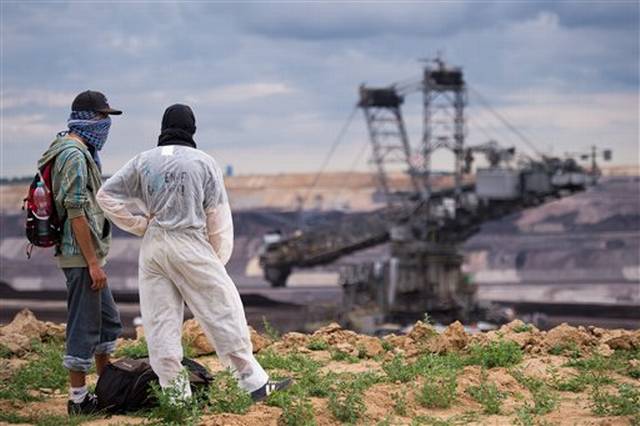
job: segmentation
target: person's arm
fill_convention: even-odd
[[[133,197],[140,197],[137,193],[139,178],[135,164],[135,159],[133,159],[106,181],[98,192],[96,198],[98,203],[108,218],[120,228],[137,236],[143,236],[148,225],[148,217],[141,215],[134,215],[127,207],[126,202],[131,201]]]
[[[217,166],[215,162],[212,158],[208,173],[208,178],[204,190],[204,206],[206,217],[206,224],[208,240],[212,246],[214,251],[222,263],[226,265],[232,254],[234,237],[232,215],[224,183],[224,179],[221,171]]]
[[[72,151],[66,159],[65,164],[62,170],[61,190],[64,194],[63,201],[63,205],[67,212],[67,218],[70,222],[74,237],[87,264],[92,281],[91,288],[97,291],[107,286],[107,276],[100,265],[96,253],[89,226],[85,214],[84,209],[88,203],[87,186],[88,172],[85,157],[80,151]]]
[[[71,224],[75,238],[78,244],[88,266],[89,272],[92,279],[91,289],[98,290],[105,288],[107,285],[107,276],[100,265],[96,256],[91,234],[85,215],[70,219]]]
[[[214,208],[211,208],[205,211],[207,220],[207,231],[208,239],[218,257],[225,266],[229,260],[233,250],[233,225],[231,211],[230,207],[228,203],[223,203]]]

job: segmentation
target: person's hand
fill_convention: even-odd
[[[89,266],[89,271],[92,281],[91,290],[98,291],[107,287],[107,276],[103,269],[99,265]]]

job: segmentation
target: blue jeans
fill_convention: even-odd
[[[66,355],[63,360],[63,365],[68,369],[73,371],[86,372],[91,368],[94,354],[110,354],[115,350],[116,340],[121,334],[122,328],[119,312],[109,288],[105,288],[99,291],[95,291],[91,289],[92,280],[87,267],[81,268],[62,268],[66,277],[67,295]]]

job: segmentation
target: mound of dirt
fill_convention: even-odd
[[[205,355],[215,353],[215,349],[205,334],[199,323],[194,319],[189,319],[183,323],[183,340],[189,343],[197,356]],[[251,340],[253,348],[253,353],[258,352],[271,343],[270,340],[256,332],[256,330],[249,326]]]
[[[575,345],[579,348],[591,347],[596,345],[597,341],[597,338],[591,334],[583,327],[573,327],[565,323],[564,323],[547,332],[545,336],[543,342],[546,347],[551,348],[569,345]]]
[[[4,347],[11,353],[17,355],[22,355],[32,348],[32,343],[46,341],[53,339],[63,339],[65,335],[65,325],[42,321],[38,320],[32,312],[28,309],[22,309],[14,318],[12,322],[7,325],[0,328],[0,346]]]
[[[586,425],[629,424],[635,415],[627,406],[627,414],[598,413],[594,409],[594,384],[579,388],[581,381],[592,380],[597,376],[586,373],[573,363],[576,351],[583,360],[598,353],[607,354],[613,362],[605,370],[597,370],[613,383],[598,390],[615,396],[619,385],[627,386],[627,392],[640,392],[637,377],[640,361],[634,352],[613,354],[614,350],[634,350],[640,347],[640,331],[574,327],[564,324],[546,332],[517,320],[491,332],[473,335],[467,333],[461,323],[455,321],[439,334],[431,325],[418,321],[406,335],[391,335],[380,338],[358,334],[335,323],[330,324],[309,335],[296,332],[286,333],[275,342],[250,329],[255,353],[267,349],[277,356],[296,353],[318,364],[317,376],[309,369],[302,372],[296,363],[283,356],[281,362],[294,364],[269,370],[270,374],[292,376],[301,386],[338,393],[340,388],[364,377],[361,390],[354,386],[338,398],[336,393],[322,396],[304,395],[305,406],[289,406],[289,413],[267,403],[255,404],[244,414],[221,414],[203,413],[198,425],[256,425],[307,424],[306,420],[292,420],[298,415],[313,416],[316,425],[339,425],[338,415],[346,415],[344,410],[361,408],[358,420],[353,424],[378,424],[389,418],[389,424],[409,425],[422,418],[424,424],[480,424],[505,425],[522,424],[524,416],[531,416],[531,424]],[[514,341],[523,353],[516,365],[498,364],[491,368],[476,362],[467,356],[472,347],[500,341]],[[29,402],[0,400],[0,410],[31,416],[34,412],[64,415],[66,400],[65,392],[49,394],[40,389],[36,394],[44,395],[45,401]],[[10,324],[0,329],[0,336],[15,336],[47,338],[65,329],[38,321],[30,312],[24,311]],[[449,388],[424,371],[405,380],[392,374],[434,359],[438,362],[451,362],[456,359],[469,362],[443,371],[454,375],[455,387]],[[196,320],[188,320],[183,327],[184,337],[199,354],[212,354],[213,349]],[[141,417],[118,416],[117,418],[91,420],[86,425],[105,426],[114,422],[137,423]],[[197,358],[215,374],[224,368],[216,356],[212,355]],[[3,369],[13,370],[30,358],[1,360]],[[425,403],[425,399],[450,398],[450,403],[435,408]],[[406,357],[390,371],[386,362],[400,353]],[[487,415],[484,404],[493,399],[499,410]],[[495,347],[488,347],[485,356],[496,356]],[[352,401],[347,406],[336,408],[337,401]],[[336,351],[353,355],[349,358],[334,356]],[[446,354],[446,356],[418,358],[426,354]],[[137,332],[138,340],[145,334],[141,328]],[[95,382],[95,375],[89,375],[89,383]],[[367,385],[363,385],[368,378],[375,378]]]
[[[469,341],[470,336],[465,332],[464,327],[459,321],[455,321],[446,328],[443,333],[442,333],[431,340],[427,347],[434,353],[443,353],[460,351],[466,347]]]

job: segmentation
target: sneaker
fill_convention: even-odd
[[[254,402],[258,402],[263,400],[268,397],[271,393],[288,388],[292,383],[292,378],[286,378],[279,381],[269,381],[264,385],[260,388],[250,393]]]
[[[83,401],[79,403],[76,403],[71,400],[68,401],[67,409],[68,415],[87,415],[96,413],[98,410],[98,401],[96,395],[92,393],[87,393]]]

